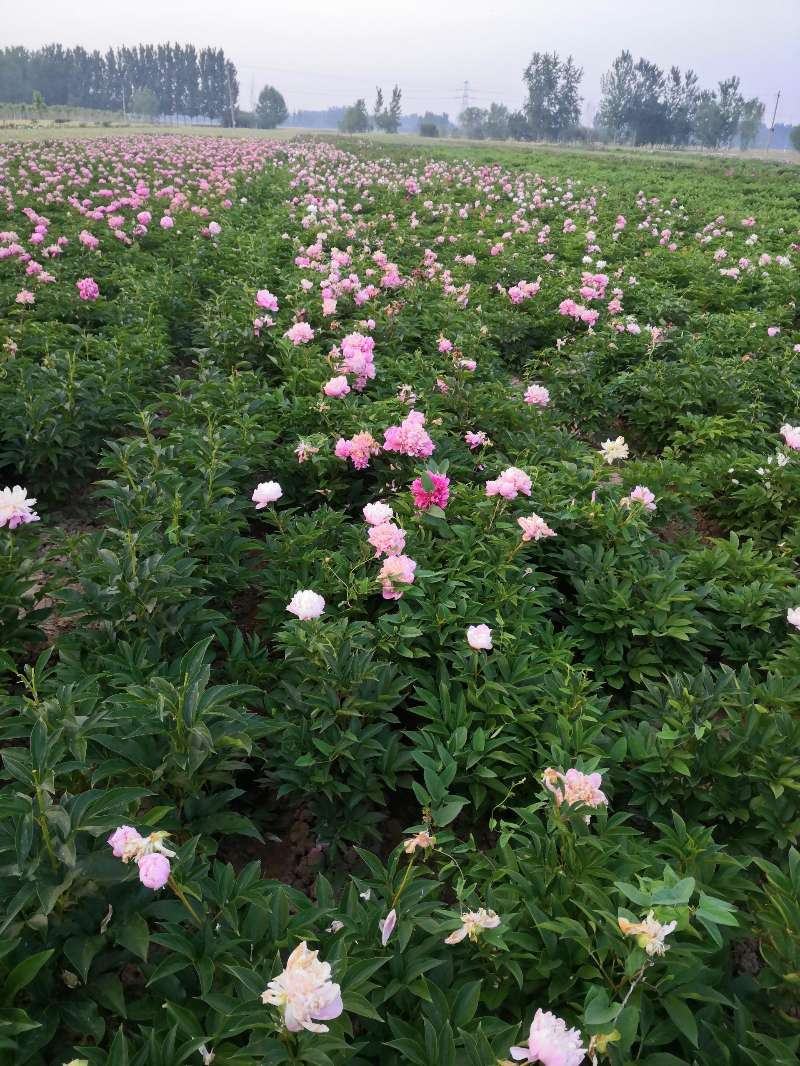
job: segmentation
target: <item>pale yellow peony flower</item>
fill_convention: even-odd
[[[627,936],[635,936],[639,947],[643,948],[648,956],[664,955],[669,946],[665,944],[665,938],[676,929],[677,922],[673,921],[664,926],[655,919],[652,909],[643,921],[636,923],[631,922],[622,917],[618,918],[619,927],[622,933]]]
[[[331,982],[331,965],[319,961],[317,951],[309,951],[305,941],[297,946],[289,957],[284,971],[269,983],[261,998],[263,1003],[276,1006],[282,1010],[284,1024],[289,1031],[298,1032],[303,1029],[317,1033],[328,1032],[328,1027],[317,1022],[335,1019],[344,1011],[339,984]]]
[[[459,943],[468,936],[471,941],[475,942],[481,930],[495,928],[500,925],[501,919],[494,911],[481,908],[476,912],[466,912],[461,915],[462,926],[447,937],[444,942],[449,945],[454,945]]]

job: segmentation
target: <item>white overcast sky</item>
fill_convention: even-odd
[[[395,82],[402,86],[404,111],[445,110],[454,116],[460,111],[464,81],[470,81],[470,103],[484,106],[494,99],[516,108],[522,101],[521,73],[534,49],[572,53],[585,72],[582,88],[585,113],[591,116],[600,98],[600,76],[623,47],[663,65],[693,66],[705,86],[736,72],[746,96],[757,95],[766,103],[769,119],[777,90],[783,90],[777,121],[800,122],[800,0],[570,0],[371,0],[136,0],[125,4],[112,0],[37,0],[33,3],[0,0],[0,43],[34,47],[53,41],[103,50],[110,45],[170,40],[223,47],[239,68],[242,106],[249,106],[251,93],[267,81],[282,89],[290,109],[327,107],[365,96],[371,104],[376,83],[388,91]]]

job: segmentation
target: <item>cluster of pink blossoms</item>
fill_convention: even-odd
[[[395,452],[417,458],[429,458],[436,446],[424,428],[425,416],[420,412],[412,410],[399,426],[391,426],[384,431],[384,440],[383,449],[388,452]]]
[[[599,312],[594,309],[587,308],[582,305],[578,304],[570,298],[568,298],[560,302],[558,310],[562,316],[568,316],[587,325],[592,326],[596,323],[599,317]]]
[[[112,847],[113,855],[124,863],[134,861],[138,868],[139,880],[145,887],[155,890],[164,887],[170,877],[171,869],[169,859],[176,854],[164,846],[163,841],[169,835],[165,832],[156,832],[144,837],[133,827],[123,825],[116,829],[107,842]]]
[[[527,496],[531,496],[531,479],[525,472],[515,467],[509,467],[501,473],[497,479],[486,481],[485,491],[488,497],[499,495],[508,500],[515,499],[519,493]]]
[[[543,784],[554,795],[557,807],[564,803],[570,806],[586,806],[593,808],[608,805],[608,799],[601,790],[602,776],[598,773],[586,774],[574,768],[569,769],[565,774],[552,768],[547,768],[543,774]]]
[[[419,510],[427,510],[432,506],[437,506],[444,509],[448,504],[450,479],[446,475],[427,470],[425,477],[432,487],[428,490],[423,483],[423,478],[416,478],[410,485],[415,507]]]
[[[389,600],[402,598],[403,586],[413,583],[417,565],[415,561],[402,553],[405,547],[405,531],[392,521],[394,515],[391,507],[379,501],[365,505],[362,516],[369,527],[368,538],[370,544],[375,550],[375,558],[385,557],[377,579],[381,582],[383,598]]]
[[[37,499],[27,497],[27,490],[16,484],[13,488],[6,486],[0,493],[0,528],[8,526],[9,530],[14,530],[20,525],[28,524],[39,520],[39,516],[33,509]]]
[[[334,450],[336,457],[345,460],[349,459],[355,468],[360,470],[368,468],[371,457],[380,454],[381,447],[368,431],[361,431],[348,440],[341,438],[337,440]]]
[[[373,338],[354,331],[341,341],[341,361],[337,368],[341,374],[355,375],[354,389],[360,392],[366,387],[367,381],[375,378],[374,351],[375,342]]]
[[[510,299],[512,303],[517,304],[521,303],[537,294],[541,287],[541,276],[534,282],[529,282],[522,280],[518,282],[507,290]]]

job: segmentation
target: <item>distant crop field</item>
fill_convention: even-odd
[[[800,320],[797,312],[800,209],[795,161],[737,156],[264,131],[87,128],[3,131],[0,140],[0,902],[0,1060],[37,1066],[498,1064],[688,1066],[792,1064],[800,1048],[800,768]]]

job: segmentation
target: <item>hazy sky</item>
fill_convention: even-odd
[[[600,98],[600,77],[623,46],[664,66],[693,66],[705,86],[733,73],[741,75],[743,93],[761,97],[770,119],[777,90],[783,90],[777,120],[800,122],[800,0],[545,0],[404,0],[388,3],[347,0],[143,0],[123,4],[112,0],[38,0],[33,4],[0,0],[0,44],[21,44],[32,47],[53,41],[102,49],[110,45],[171,40],[223,47],[239,68],[242,106],[249,106],[251,93],[268,80],[283,91],[289,108],[320,108],[365,96],[371,105],[377,83],[387,92],[396,81],[402,87],[404,111],[445,110],[453,117],[460,111],[464,81],[470,81],[470,103],[484,106],[494,99],[516,108],[522,101],[521,73],[534,49],[572,53],[585,72],[582,88],[585,114],[592,114]]]

